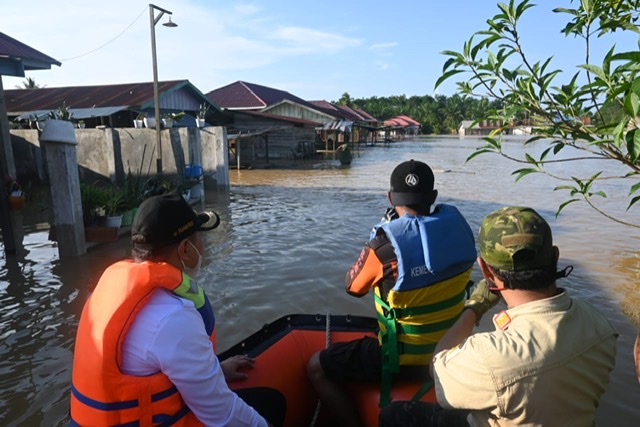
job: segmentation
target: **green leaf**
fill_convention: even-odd
[[[498,150],[501,148],[501,143],[500,141],[490,137],[486,137],[482,139],[490,146],[493,147]]]
[[[597,66],[590,64],[583,64],[578,66],[578,68],[582,68],[591,73],[594,74],[604,81],[609,81],[608,76],[605,74],[603,69]]]
[[[628,52],[624,52],[613,55],[611,59],[612,61],[619,60],[628,60],[636,63],[640,62],[640,51],[632,51]]]
[[[596,191],[598,192],[588,193],[588,196],[597,196],[605,198],[607,198],[607,194],[605,192],[601,191]]]
[[[634,92],[630,92],[625,98],[624,107],[625,112],[631,117],[634,118],[638,115],[638,105],[640,101],[640,97]]]
[[[640,182],[637,183],[631,186],[629,193],[629,196],[636,192],[636,191],[640,190]]]
[[[449,67],[453,64],[457,62],[457,59],[453,57],[452,57],[448,59],[447,60],[443,66],[442,73],[446,72]]]
[[[554,189],[554,191],[560,190],[564,190],[575,191],[576,189],[575,187],[567,185],[563,185],[559,186],[556,186]]]
[[[631,90],[632,92],[640,95],[640,77],[639,77],[635,79],[634,79],[631,85]]]
[[[553,12],[558,13],[567,13],[575,16],[579,16],[578,13],[578,11],[574,9],[560,8],[555,8],[554,10],[553,8]]]
[[[640,200],[640,196],[637,196],[632,199],[627,208],[628,211],[634,204]]]
[[[562,210],[567,206],[572,203],[577,202],[580,200],[578,199],[571,199],[569,200],[564,202],[559,206],[557,212],[556,210],[555,216],[558,217]]]
[[[630,159],[632,163],[636,163],[640,157],[640,129],[635,129],[631,131],[629,131],[626,135],[627,149]]]
[[[612,133],[614,138],[614,140],[617,146],[620,147],[624,135],[624,131],[628,122],[628,118],[622,118],[624,119],[620,122],[618,124],[614,129]]]
[[[510,175],[517,175],[516,179],[515,177],[515,182],[517,182],[524,177],[530,174],[534,173],[538,173],[541,172],[537,169],[531,168],[522,168],[524,169],[519,169],[511,173],[513,174]]]
[[[538,164],[537,160],[532,157],[529,153],[525,153],[525,157],[528,163],[530,163],[536,165]]]
[[[490,149],[484,149],[480,148],[482,149],[478,149],[473,153],[469,156],[467,158],[465,161],[466,164],[468,162],[477,156],[482,154],[489,153],[498,153],[494,150]]]
[[[440,84],[446,80],[454,75],[464,72],[464,70],[454,69],[445,73],[437,80],[435,85],[434,90],[437,89]]]

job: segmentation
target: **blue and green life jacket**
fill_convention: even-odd
[[[388,403],[391,375],[398,372],[400,365],[429,365],[436,345],[443,335],[455,322],[463,310],[465,293],[477,254],[473,234],[466,220],[454,206],[442,204],[436,206],[433,213],[428,216],[415,216],[407,214],[395,220],[379,224],[372,230],[372,237],[381,228],[390,240],[397,258],[396,283],[384,296],[380,286],[375,287],[375,305],[380,329],[379,338],[382,347],[383,361],[383,372],[381,396],[381,406]]]

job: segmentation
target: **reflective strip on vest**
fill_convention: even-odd
[[[117,410],[130,409],[138,406],[138,399],[118,402],[101,402],[90,398],[79,392],[72,383],[71,391],[74,397],[84,404],[92,408],[104,411],[113,411]],[[171,388],[155,394],[151,398],[153,403],[166,398],[178,392],[177,387],[173,386]]]

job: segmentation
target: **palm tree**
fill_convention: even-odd
[[[31,89],[38,88],[42,87],[37,83],[36,84],[35,80],[30,77],[27,77],[25,81],[22,82],[22,86],[16,84],[16,88],[21,89]]]

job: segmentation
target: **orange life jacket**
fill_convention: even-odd
[[[142,427],[155,425],[198,426],[202,425],[185,404],[177,389],[162,372],[143,377],[124,374],[121,370],[123,341],[136,315],[146,303],[156,289],[163,288],[170,290],[181,296],[192,294],[188,299],[196,300],[196,307],[207,299],[202,289],[178,269],[166,263],[137,263],[129,260],[115,263],[104,272],[93,293],[85,304],[78,327],[73,364],[71,400],[71,426],[133,425]]]

